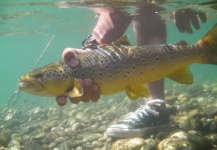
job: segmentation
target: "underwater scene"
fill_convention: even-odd
[[[57,0],[12,0],[8,1],[0,1],[0,83],[1,87],[0,92],[1,96],[0,103],[0,150],[217,150],[217,30],[217,0],[211,0],[116,0],[84,0],[80,1],[68,0],[63,1]],[[62,54],[65,48],[81,49],[74,56],[78,61],[78,65],[74,68],[66,61],[73,56],[71,52]],[[84,89],[84,81],[88,78],[93,81],[90,89]],[[97,93],[90,98],[83,98],[90,91]]]

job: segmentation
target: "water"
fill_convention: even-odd
[[[41,1],[33,0],[29,1],[25,0],[11,0],[9,1],[0,1],[0,47],[1,51],[0,58],[0,86],[1,84],[0,93],[1,97],[0,102],[0,108],[4,108],[4,105],[16,89],[18,82],[18,78],[23,74],[30,71],[51,38],[55,36],[39,63],[36,65],[39,67],[57,60],[61,59],[62,51],[67,47],[81,48],[81,43],[92,31],[99,17],[91,10],[87,7],[100,6],[107,6],[111,5],[120,7],[131,14],[134,14],[134,5],[140,5],[141,3],[130,1],[123,1],[120,3],[113,1],[87,1],[89,2],[82,1],[83,3],[71,1],[66,5],[60,1],[56,0],[45,0]],[[160,5],[167,10],[165,10],[158,12],[166,21],[167,25],[167,43],[174,43],[181,40],[185,40],[190,44],[192,44],[199,40],[216,22],[217,18],[217,1],[205,0],[180,1],[174,0],[169,1],[160,1]],[[175,26],[170,16],[171,12],[179,9],[191,9],[195,11],[202,11],[206,13],[208,21],[205,24],[200,22],[201,30],[193,30],[193,34],[180,33]],[[30,103],[35,109],[32,110],[33,115],[38,113],[33,110],[38,110],[49,99],[49,104],[54,104],[52,107],[46,105],[49,110],[65,110],[55,105],[54,99],[55,98],[48,98],[38,97],[22,93],[18,103],[20,104],[22,110],[31,110]],[[217,70],[217,66],[207,65],[192,65],[191,68],[193,72],[195,81],[198,84],[203,84],[208,81],[214,83],[216,82]],[[13,110],[8,111],[0,123],[6,122],[12,118],[13,120]],[[126,32],[130,37],[131,43],[135,44],[133,37],[132,27],[131,24],[129,28]],[[170,86],[175,83],[166,79],[166,86],[169,90],[175,86]],[[120,101],[120,96],[109,96]],[[189,86],[183,85],[178,85],[186,89]],[[75,106],[67,105],[71,108],[75,109]],[[102,101],[98,104],[103,107],[103,103]],[[109,107],[113,107],[113,103],[110,103]],[[31,118],[27,121],[31,123]],[[4,128],[0,124],[0,129]],[[57,6],[62,3],[61,7]]]
[[[55,37],[48,49],[39,63],[38,67],[42,66],[48,63],[61,59],[61,54],[64,48],[69,47],[81,48],[81,42],[86,36],[90,34],[97,20],[96,14],[86,6],[96,6],[119,5],[124,6],[125,10],[131,13],[134,7],[130,4],[138,4],[128,0],[128,3],[117,3],[106,1],[107,3],[92,2],[87,4],[83,4],[74,2],[70,2],[68,6],[62,5],[60,7],[56,6],[59,1],[31,1],[31,2],[23,0],[24,1],[0,1],[0,22],[1,26],[0,31],[1,62],[0,64],[1,72],[0,85],[2,85],[1,92],[1,99],[0,104],[4,104],[15,90],[18,83],[18,78],[23,74],[31,70],[34,64],[40,55],[50,39],[54,34]],[[208,1],[194,1],[190,3],[187,1],[170,1],[167,3],[160,3],[163,7],[168,9],[168,11],[161,11],[161,15],[167,19],[167,43],[173,43],[183,39],[187,41],[190,44],[194,43],[204,35],[216,22],[216,10],[209,7],[217,5]],[[179,33],[169,17],[171,11],[177,9],[186,8],[191,8],[198,11],[206,11],[208,21],[205,23],[201,23],[201,29],[196,31],[194,29],[194,35]],[[205,80],[209,77],[213,78],[216,74],[215,68],[208,66],[202,68],[197,66],[193,68],[195,77],[197,79],[201,75],[202,79],[200,80]],[[131,29],[129,29],[126,34],[130,35],[131,42],[133,43],[133,35]],[[201,69],[203,69],[203,76],[201,73]],[[74,7],[78,5],[80,7]]]
[[[81,47],[81,42],[86,36],[90,34],[97,20],[97,17],[95,13],[86,7],[91,6],[98,6],[117,5],[124,6],[125,10],[131,13],[134,7],[130,5],[138,3],[131,1],[126,1],[129,3],[117,3],[113,2],[111,3],[95,2],[80,4],[82,3],[71,2],[65,8],[65,5],[57,6],[58,1],[27,1],[24,0],[20,1],[0,1],[0,34],[1,60],[0,67],[1,71],[0,84],[2,87],[0,92],[1,96],[0,104],[4,104],[14,91],[16,88],[19,76],[31,70],[34,64],[40,55],[50,39],[54,34],[55,37],[42,59],[39,63],[38,67],[42,66],[48,63],[61,59],[61,54],[64,48],[69,47]],[[176,1],[162,2],[161,5],[169,10],[160,12],[160,13],[167,21],[168,34],[167,43],[172,43],[184,39],[190,44],[194,43],[204,35],[216,22],[216,10],[211,8],[212,7],[216,8],[216,3],[212,3],[208,1]],[[179,33],[169,17],[170,13],[176,9],[180,9],[183,8],[191,8],[198,11],[206,11],[208,21],[205,23],[201,23],[201,29],[196,31],[195,29],[193,35],[187,34]],[[194,75],[198,78],[203,76],[205,81],[209,75],[209,78],[215,77],[216,73],[215,68],[208,66],[203,67],[204,70],[202,75],[200,66],[193,67]],[[126,34],[129,34],[131,38],[131,42],[133,43],[132,29],[129,29]],[[201,74],[198,77],[197,74]],[[78,5],[78,7],[73,7]]]

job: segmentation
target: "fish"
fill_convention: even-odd
[[[99,87],[102,95],[109,95],[125,91],[127,96],[131,99],[134,100],[140,97],[147,97],[149,94],[146,83],[158,80],[164,78],[168,78],[182,84],[193,84],[193,76],[189,68],[190,65],[195,63],[206,64],[217,64],[217,23],[206,35],[193,45],[189,45],[184,41],[178,42],[174,44],[147,45],[141,46],[134,46],[129,43],[128,36],[124,36],[110,44],[99,46],[94,50],[79,54],[77,56],[80,63],[77,68],[71,68],[62,60],[52,63],[38,69],[32,71],[21,76],[19,80],[18,89],[31,94],[41,96],[56,97],[60,96],[79,97],[83,95],[83,90],[78,80],[79,79],[91,78]]]

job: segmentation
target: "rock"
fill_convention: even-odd
[[[145,142],[146,140],[146,145],[145,145],[139,150],[157,150],[157,144],[156,140],[152,139],[146,139]],[[157,138],[156,137],[156,139],[157,139]]]
[[[205,136],[212,144],[217,145],[217,134],[213,133],[215,134],[210,134],[206,136]]]
[[[212,150],[212,146],[208,139],[206,138],[205,138],[196,132],[189,132],[187,136],[187,140],[190,144],[193,150]]]
[[[112,144],[110,150],[140,150],[146,143],[144,139],[140,138],[135,138],[131,139],[125,139],[119,140],[117,141]]]
[[[104,146],[102,142],[97,141],[93,141],[92,143],[92,147],[95,148],[100,148]]]
[[[191,96],[197,96],[201,94],[203,92],[204,88],[202,84],[193,84],[188,87],[188,92],[190,95]]]
[[[202,121],[197,117],[193,118],[189,118],[186,120],[181,124],[180,123],[180,128],[186,131],[195,130],[200,131],[204,131],[204,127]]]
[[[208,99],[202,100],[198,102],[199,105],[205,114],[209,117],[215,117],[213,116],[217,115],[217,103],[216,99],[210,99],[212,98]]]
[[[186,141],[187,137],[187,134],[185,132],[181,131],[179,132],[177,132],[173,134],[168,138],[165,139],[158,144],[158,150],[180,150],[178,149],[182,150],[189,149],[189,144],[187,140]]]
[[[58,146],[59,150],[71,150],[73,146],[72,143],[74,143],[70,140],[66,140],[68,141],[63,142]]]
[[[44,150],[44,148],[37,143],[32,141],[27,141],[29,142],[26,142],[23,148],[23,150]]]
[[[172,135],[166,139],[165,139],[158,144],[158,150],[206,150],[212,150],[212,146],[210,142],[205,138],[196,132],[194,131],[192,131],[188,133],[186,133],[182,131],[172,134]]]
[[[0,132],[0,147],[3,147],[1,146],[6,147],[7,147],[9,143],[10,139],[10,133],[8,132],[2,131],[4,132]]]
[[[82,130],[86,128],[85,124],[79,122],[75,123],[72,127],[73,132],[74,131],[79,130],[77,131]]]
[[[93,141],[97,140],[104,135],[101,134],[90,134],[85,136],[84,135],[83,140],[88,141]]]

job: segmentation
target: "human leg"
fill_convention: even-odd
[[[142,105],[139,109],[134,112],[127,118],[107,128],[106,133],[108,136],[115,137],[140,137],[149,132],[153,130],[164,128],[168,125],[169,121],[169,116],[166,110],[166,106],[164,100],[165,96],[164,95],[164,83],[163,79],[149,83],[148,84],[148,88],[150,95],[149,100],[146,105]],[[156,7],[152,7],[146,6],[148,7],[143,7],[138,9],[136,13],[138,15],[134,17],[133,26],[136,43],[139,46],[146,45],[161,44],[166,42],[166,26],[164,21],[155,13],[160,8]]]

